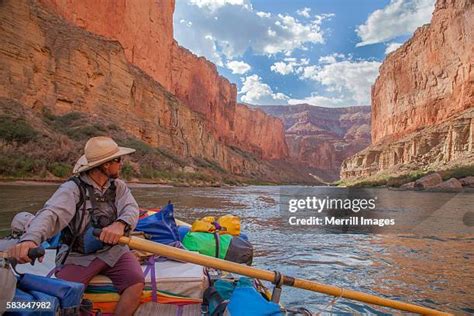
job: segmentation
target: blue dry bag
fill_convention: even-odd
[[[50,296],[56,297],[59,301],[62,310],[79,310],[84,290],[84,285],[81,283],[72,282],[59,279],[55,279],[31,274],[25,274],[21,276],[17,285],[20,290],[30,293],[34,292],[40,292]]]
[[[180,240],[177,226],[174,218],[173,211],[173,204],[168,204],[158,212],[154,214],[141,219],[139,219],[138,223],[135,229],[137,231],[141,231],[149,235],[151,235],[151,239],[156,242],[164,244],[170,244]]]
[[[219,279],[214,282],[213,286],[209,287],[204,293],[203,298],[203,309],[205,315],[214,316],[228,315],[233,316],[279,316],[283,315],[278,304],[268,301],[256,290],[251,279],[242,276],[237,282],[223,279]]]
[[[283,315],[279,305],[273,302],[265,300],[260,293],[258,293],[251,283],[248,278],[241,278],[238,283],[231,296],[229,304],[227,306],[230,316],[279,316]]]

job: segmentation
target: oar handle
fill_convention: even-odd
[[[100,236],[102,232],[102,229],[100,228],[94,228],[92,231],[92,235],[98,239],[99,239]],[[129,240],[127,239],[122,239],[126,237],[125,236],[121,236],[118,242],[124,244]]]
[[[35,247],[37,248],[33,248],[28,251],[28,257],[34,261],[35,260],[39,258],[44,256],[45,254],[45,249],[42,247]]]
[[[36,259],[43,257],[45,254],[45,249],[42,247],[35,247],[37,248],[33,248],[29,249],[27,256],[32,260],[31,264],[33,265]],[[18,263],[16,259],[17,258],[8,258],[8,262],[9,262],[11,266],[15,267]]]

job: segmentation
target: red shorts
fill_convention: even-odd
[[[66,264],[56,273],[56,277],[62,279],[69,281],[81,283],[87,285],[93,277],[99,274],[105,275],[112,280],[113,284],[120,294],[127,288],[138,283],[144,283],[144,276],[140,265],[136,257],[130,251],[125,253],[124,253],[113,267],[108,266],[107,264],[98,258],[95,258],[87,267],[71,264]]]

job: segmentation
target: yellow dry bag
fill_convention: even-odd
[[[221,234],[230,234],[234,236],[239,236],[240,234],[240,218],[237,216],[228,214],[219,218],[217,221],[218,223],[222,228],[220,231]]]

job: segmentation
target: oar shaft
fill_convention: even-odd
[[[177,248],[134,237],[121,237],[119,242],[127,245],[132,248],[141,250],[157,254],[177,260],[188,262],[208,267],[226,271],[255,278],[272,281],[274,277],[274,272],[259,269],[220,259],[202,255]]]
[[[134,237],[121,237],[119,242],[125,244],[134,249],[141,250],[178,260],[234,273],[254,278],[273,282],[275,278],[274,272],[247,266],[236,263],[191,252],[157,243],[143,239]],[[356,300],[371,304],[388,307],[409,312],[430,315],[451,315],[432,309],[423,307],[416,305],[383,298],[374,295],[366,294],[361,292],[350,290],[306,280],[284,276],[284,284],[287,285],[339,297]]]
[[[377,296],[356,291],[323,284],[311,281],[299,279],[295,279],[294,286],[298,288],[309,290],[330,295],[359,301],[367,303],[396,309],[404,311],[416,313],[424,315],[451,315],[451,314],[420,306],[384,298]]]

